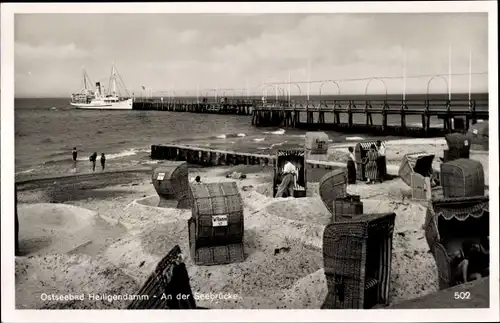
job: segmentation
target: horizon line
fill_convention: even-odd
[[[344,96],[348,95],[357,96],[396,96],[398,95],[403,96],[403,93],[373,93],[369,94],[359,93],[350,93],[340,94],[336,93],[328,94],[310,93],[310,96]],[[66,96],[14,96],[14,99],[67,99],[65,98],[71,99],[71,95]],[[197,95],[195,94],[191,95],[187,95],[177,95],[173,96],[163,95],[157,95],[149,96],[145,95],[141,96],[135,95],[134,98],[155,97],[175,97],[173,98],[197,97]],[[436,92],[428,93],[416,92],[414,93],[407,93],[404,95],[448,95],[448,92]],[[472,95],[482,95],[489,94],[489,91],[482,91],[480,92],[470,92],[471,96]],[[469,92],[454,92],[450,95],[468,95]],[[246,94],[242,94],[240,95],[224,95],[224,97],[246,97]],[[303,96],[307,97],[306,93],[302,94],[292,94],[289,96]],[[260,97],[263,95],[257,94],[249,95],[247,97]],[[203,95],[199,95],[198,97],[215,97],[213,94],[209,96]],[[274,95],[268,94],[267,97],[274,97]],[[222,95],[218,95],[218,97],[223,97]]]

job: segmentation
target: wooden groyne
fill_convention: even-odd
[[[266,126],[299,128],[311,130],[330,130],[355,133],[366,132],[389,135],[404,135],[425,137],[438,136],[451,132],[468,130],[470,124],[476,123],[478,119],[489,120],[488,99],[482,100],[415,100],[411,101],[405,100],[335,100],[315,102],[300,102],[291,104],[285,101],[277,101],[266,103],[256,103],[252,113],[252,125],[259,126]],[[407,124],[407,116],[421,116],[421,126],[411,126]],[[437,118],[443,121],[443,127],[431,127],[431,118]],[[354,115],[363,115],[365,123],[354,123]],[[380,124],[373,123],[373,118],[376,114],[382,118]],[[395,117],[399,121],[397,125],[388,123],[391,116]],[[347,122],[341,122],[341,115],[347,116]],[[326,122],[328,115],[334,122]],[[300,118],[305,114],[305,120]]]
[[[225,166],[248,165],[256,165],[273,167],[276,162],[276,156],[261,154],[256,154],[240,152],[217,150],[199,147],[188,146],[180,145],[169,144],[165,145],[151,145],[151,158],[155,160],[165,160],[186,161],[190,164],[204,166]],[[345,167],[345,163],[310,160],[306,160],[308,181],[314,182],[318,182],[322,176],[334,169],[341,167]]]

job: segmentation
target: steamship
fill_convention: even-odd
[[[83,74],[83,89],[78,93],[72,94],[70,104],[79,109],[91,109],[114,110],[131,110],[133,106],[133,99],[126,97],[120,97],[118,92],[117,81],[119,79],[123,88],[127,92],[125,87],[121,78],[117,73],[115,66],[113,64],[110,79],[110,87],[111,91],[107,94],[100,82],[95,82],[95,90],[90,87],[93,83],[84,69]]]

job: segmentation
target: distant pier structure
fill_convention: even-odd
[[[187,98],[181,99],[174,99],[170,98],[164,99],[160,98],[152,99],[135,98],[133,104],[133,110],[150,110],[165,111],[180,112],[203,113],[231,114],[242,115],[252,115],[252,109],[255,105],[254,100],[238,98],[232,98],[224,97],[220,99],[212,100],[205,98],[200,100]]]

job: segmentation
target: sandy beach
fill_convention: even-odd
[[[18,209],[20,220],[20,238],[21,256],[16,257],[16,307],[33,309],[50,308],[125,308],[127,301],[83,301],[62,302],[43,300],[42,294],[136,294],[160,259],[176,244],[188,255],[187,221],[191,216],[191,211],[156,207],[159,199],[151,182],[151,169],[155,166],[151,165],[125,171],[115,170],[93,174],[76,174],[40,180],[26,180],[18,183]],[[248,175],[245,179],[236,180],[244,202],[245,230],[244,240],[246,259],[241,263],[218,266],[195,266],[189,256],[185,258],[194,293],[225,293],[238,294],[237,298],[225,301],[198,301],[197,305],[210,308],[267,309],[285,308],[304,309],[319,309],[327,293],[322,256],[322,233],[331,216],[318,195],[318,183],[309,183],[306,198],[271,198],[272,168],[260,166],[237,166],[209,168],[190,168],[190,178],[199,175],[203,182],[234,181],[225,177],[235,171]],[[404,198],[409,189],[398,177],[382,184],[368,185],[361,183],[348,186],[348,192],[362,196],[365,213],[396,212],[396,220],[393,246],[390,297],[392,305],[438,291],[435,260],[429,252],[422,227],[426,210],[425,205]],[[439,160],[447,146],[444,139],[410,139],[387,142],[388,173],[397,173],[403,154],[422,151],[436,154],[435,168],[439,170]],[[345,162],[348,143],[329,147],[329,161]],[[488,184],[488,152],[471,151],[471,158],[482,162]],[[275,254],[274,249],[286,247],[288,251]]]

